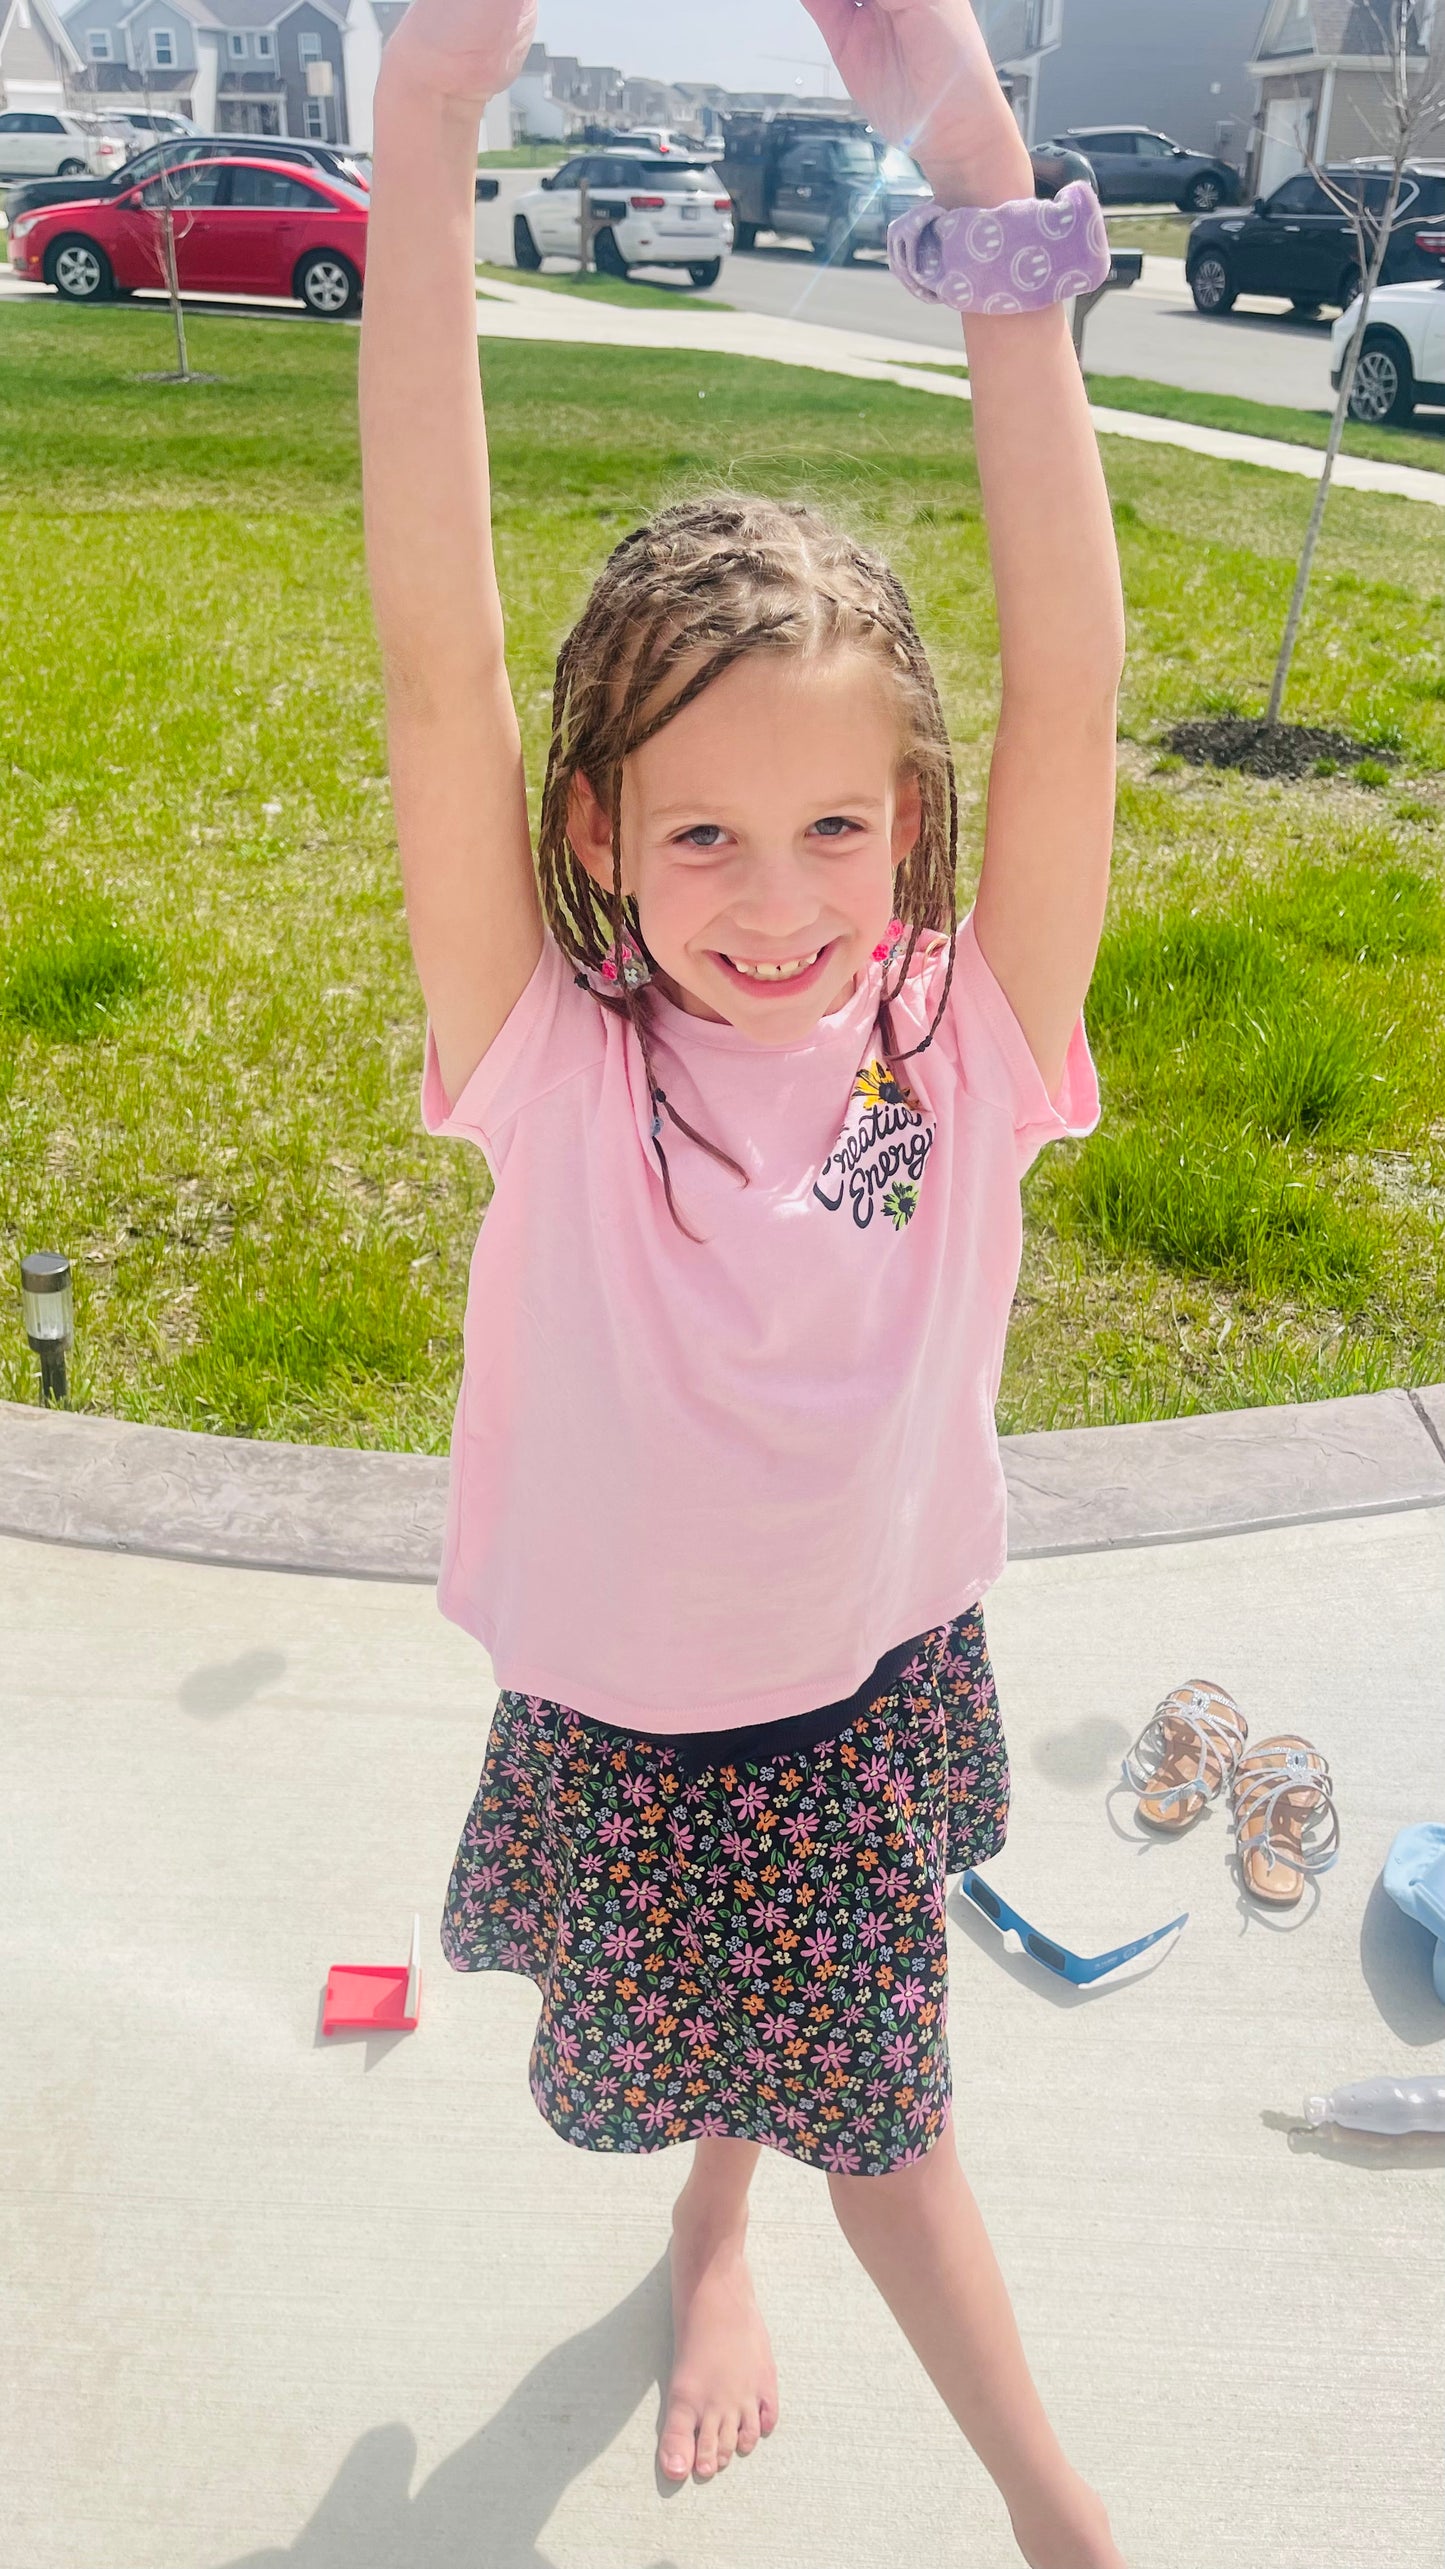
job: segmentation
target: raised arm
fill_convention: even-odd
[[[1051,1094],[1062,1074],[1070,1035],[1092,973],[1104,917],[1114,816],[1116,712],[1125,636],[1117,554],[1103,473],[1064,306],[1039,312],[965,320],[976,446],[998,610],[1002,675],[1001,710],[990,775],[984,860],[974,916],[979,944],[1014,1010]],[[941,205],[990,204],[1034,194],[1031,164],[967,0],[805,0],[852,94],[889,138],[909,144]]]
[[[475,167],[484,102],[510,84],[530,42],[536,0],[413,0],[385,52],[375,94],[373,174],[358,382],[365,528],[370,587],[384,667],[391,786],[412,946],[449,1100],[456,1098],[526,985],[541,952],[542,923],[530,843],[519,729],[505,667],[503,621],[492,550],[488,461],[479,373],[474,262]]]

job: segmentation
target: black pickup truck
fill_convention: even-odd
[[[889,222],[932,193],[914,160],[855,115],[817,110],[776,110],[723,117],[724,150],[717,164],[734,203],[734,249],[752,251],[760,232],[807,239],[816,257],[830,264],[848,263],[860,248],[885,249]],[[1052,198],[1068,180],[1094,177],[1089,161],[1071,149],[1053,146],[1032,154],[1036,194]]]

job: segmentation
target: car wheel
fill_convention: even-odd
[[[1226,260],[1218,250],[1208,249],[1199,255],[1187,272],[1187,280],[1196,309],[1205,314],[1223,314],[1231,310],[1237,298],[1238,289],[1234,283]]]
[[[1295,317],[1304,320],[1311,320],[1319,316],[1321,307],[1318,300],[1305,297],[1292,297],[1291,307]]]
[[[1223,199],[1223,183],[1216,177],[1202,173],[1186,189],[1180,201],[1181,210],[1202,214],[1214,211]]]
[[[84,175],[85,165],[82,160],[72,157],[61,162],[56,172],[57,176],[66,178]]]
[[[114,277],[107,255],[95,242],[81,235],[64,235],[52,244],[45,257],[44,276],[63,298],[83,303],[92,303],[110,299],[114,292]]]
[[[1349,415],[1362,423],[1400,425],[1408,423],[1415,409],[1416,392],[1411,361],[1403,342],[1390,332],[1367,331],[1349,398]]]
[[[360,281],[354,266],[339,253],[319,249],[308,254],[298,266],[293,290],[315,317],[330,319],[346,317],[360,307]]]
[[[698,288],[707,289],[716,285],[721,275],[722,265],[721,258],[708,261],[691,263],[689,273],[693,284]]]
[[[735,226],[734,248],[743,253],[751,252],[755,247],[758,227],[752,223],[740,221]]]
[[[514,218],[513,229],[513,247],[514,263],[519,269],[531,272],[541,270],[542,256],[526,218],[519,215]]]
[[[597,233],[594,249],[595,266],[599,274],[626,279],[630,271],[617,243],[614,231],[608,226]]]
[[[1342,273],[1335,298],[1342,313],[1357,299],[1361,291],[1362,279],[1358,266],[1350,265]]]

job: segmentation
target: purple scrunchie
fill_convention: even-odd
[[[942,209],[927,200],[892,221],[888,233],[888,259],[894,274],[915,295],[965,313],[1007,314],[1038,310],[1100,286],[1110,273],[1111,253],[1099,200],[1087,181],[1075,179],[1050,200],[1033,197],[1007,201],[997,206]]]

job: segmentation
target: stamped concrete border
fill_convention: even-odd
[[[430,1584],[437,1576],[446,1511],[447,1463],[436,1457],[214,1437],[0,1402],[0,1532],[53,1543],[246,1567]],[[1009,1494],[1011,1555],[1026,1558],[1189,1540],[1335,1518],[1445,1505],[1445,1386],[1128,1425],[1021,1435],[1000,1440]]]

